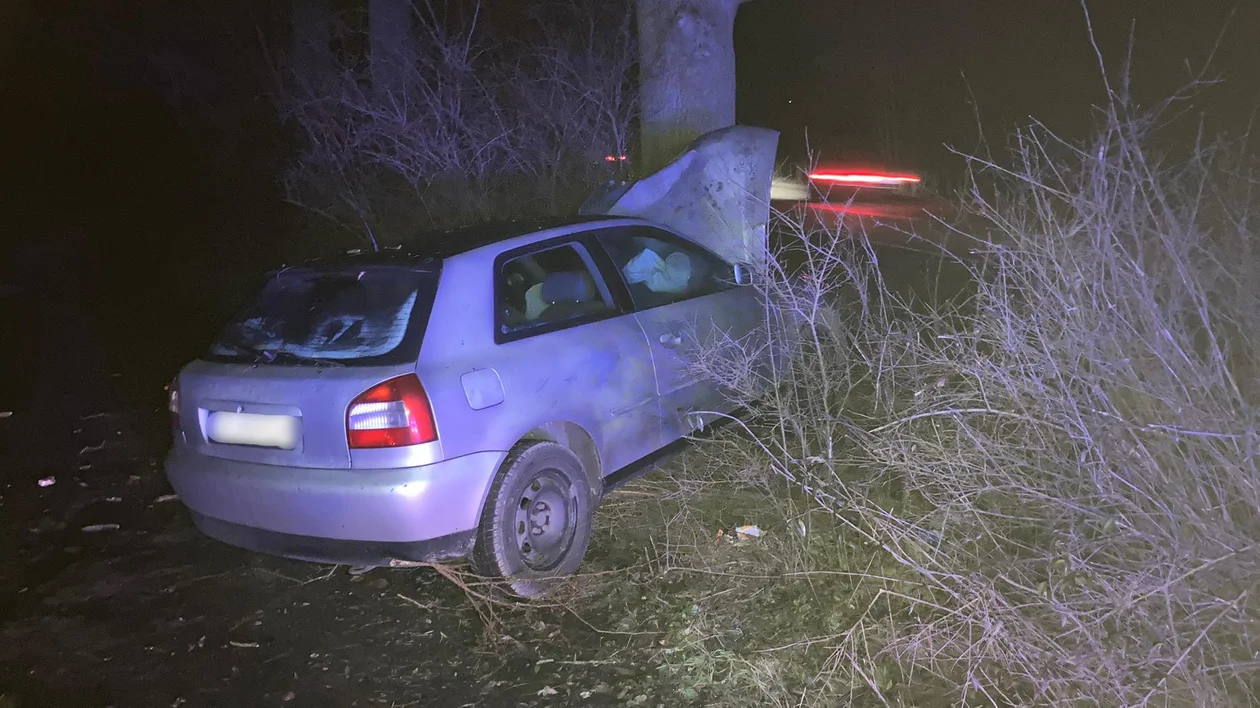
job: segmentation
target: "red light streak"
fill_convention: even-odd
[[[921,215],[925,212],[926,206],[922,204],[907,205],[870,203],[851,203],[847,204],[839,203],[812,202],[807,204],[807,208],[816,212],[825,212],[843,217],[854,218],[911,219]]]
[[[810,180],[845,184],[876,185],[916,184],[922,180],[916,175],[895,174],[833,172],[816,172],[809,175]]]

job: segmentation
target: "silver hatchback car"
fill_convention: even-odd
[[[741,338],[754,330],[762,318],[761,298],[747,283],[747,271],[662,226],[629,217],[491,224],[447,232],[441,243],[417,254],[393,248],[273,272],[252,306],[224,329],[203,357],[185,366],[170,387],[169,406],[176,441],[166,460],[167,476],[203,533],[232,545],[309,561],[378,566],[467,558],[484,574],[506,578],[520,595],[539,594],[556,578],[576,572],[588,547],[592,512],[603,495],[706,422],[701,412],[730,412],[721,388],[694,371],[686,345],[713,336]]]

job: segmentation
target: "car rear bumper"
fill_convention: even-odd
[[[176,448],[166,457],[167,478],[204,533],[229,543],[282,555],[337,562],[339,544],[324,544],[336,551],[327,556],[282,551],[286,547],[314,547],[313,540],[354,542],[401,552],[407,549],[389,545],[438,541],[430,546],[440,548],[454,537],[475,533],[487,493],[505,453],[481,452],[420,467],[390,470],[312,469],[273,466],[213,458]],[[429,557],[410,560],[433,560]]]
[[[414,562],[438,562],[467,557],[471,554],[477,533],[473,530],[427,540],[405,543],[343,540],[288,534],[228,522],[192,511],[193,522],[201,532],[213,539],[248,550],[301,560],[320,563],[386,567]]]

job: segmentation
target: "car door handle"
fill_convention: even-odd
[[[672,348],[680,346],[683,341],[682,335],[678,332],[668,332],[661,335],[659,339],[660,343],[665,347]]]

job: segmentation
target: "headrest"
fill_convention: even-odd
[[[593,300],[596,296],[593,284],[588,274],[580,271],[563,271],[550,274],[544,280],[542,290],[542,297],[549,305],[564,302],[583,302]]]

